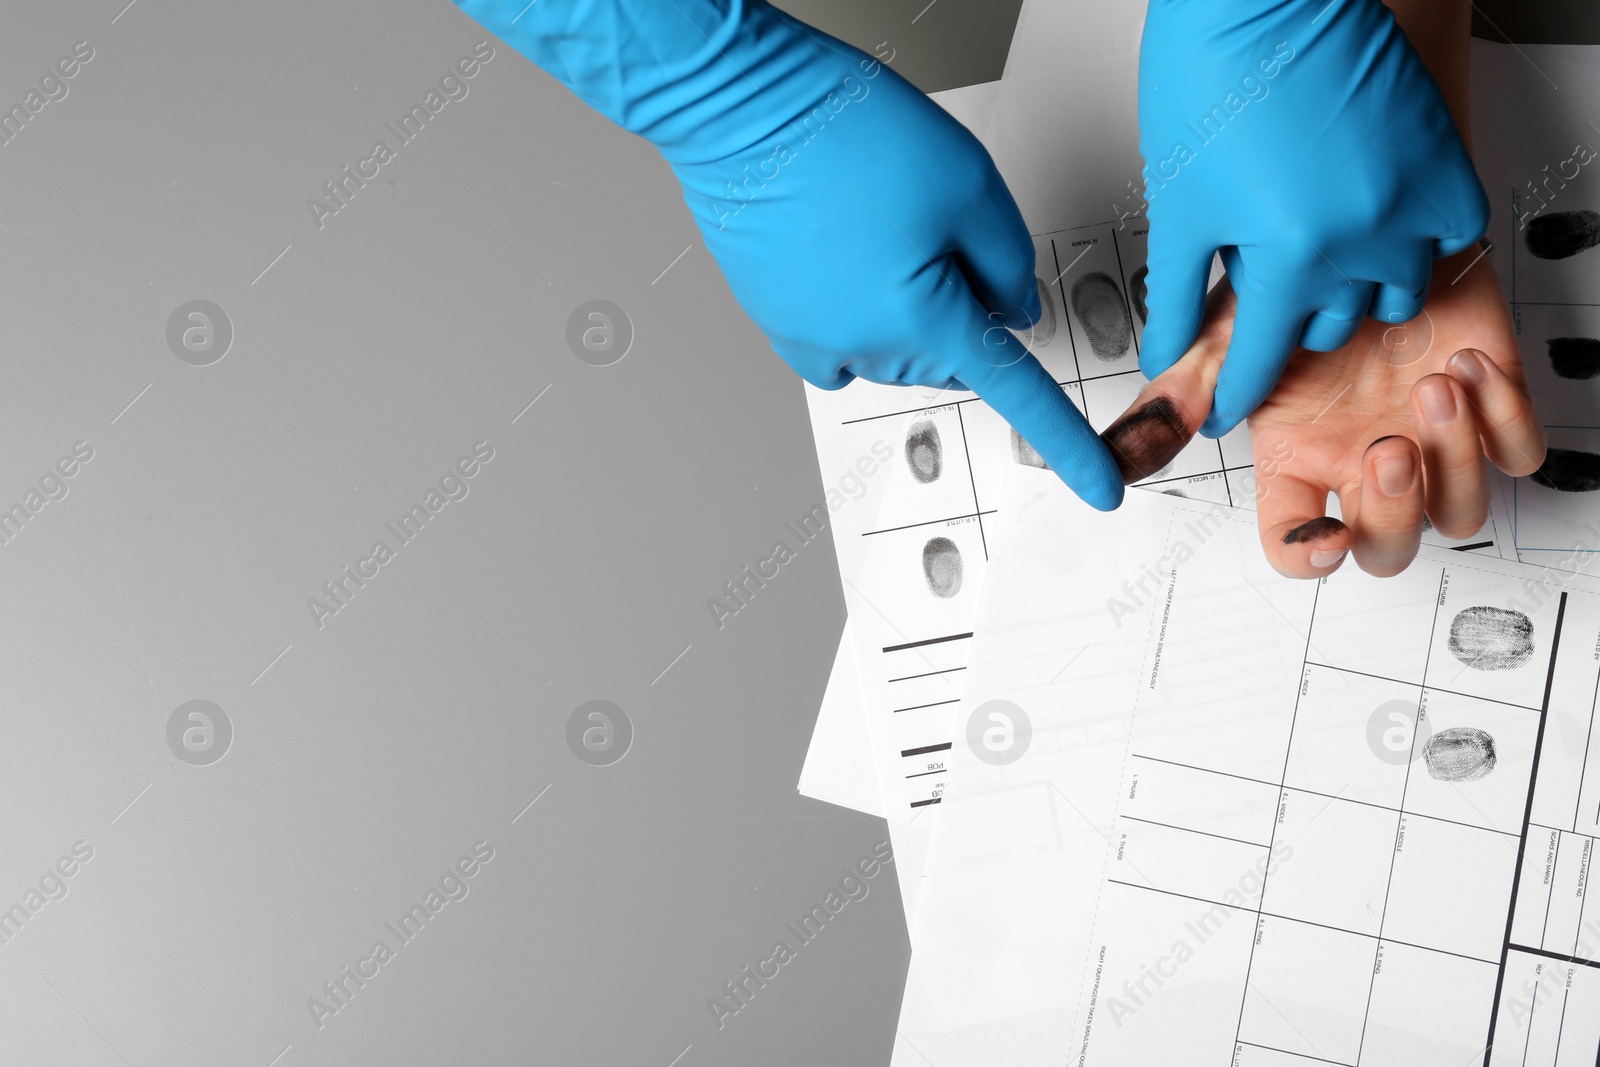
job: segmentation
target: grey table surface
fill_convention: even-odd
[[[795,785],[844,616],[831,541],[820,537],[720,631],[705,603],[823,497],[800,385],[736,306],[654,151],[613,128],[443,0],[323,5],[297,0],[220,7],[191,0],[29,6],[0,38],[0,102],[29,112],[0,147],[0,315],[8,374],[0,402],[0,657],[6,743],[0,751],[0,1064],[635,1064],[645,1066],[887,1063],[910,948],[892,871],[883,871],[732,1018],[707,1008],[886,837],[881,821],[797,796]],[[977,0],[883,6],[834,28],[861,39],[915,15],[924,87],[997,77],[1017,4],[1004,5],[981,48]],[[569,340],[597,299],[620,307],[605,357],[579,358]],[[413,137],[390,128],[433,90],[441,101]],[[352,180],[381,139],[393,153],[372,178]],[[478,47],[472,77],[445,80]]]

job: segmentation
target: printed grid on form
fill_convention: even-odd
[[[1380,627],[1400,635],[1374,664],[1369,605],[1338,587],[1318,582],[1298,631],[1306,634],[1299,689],[1276,718],[1282,742],[1234,747],[1218,736],[1198,745],[1189,731],[1146,735],[1130,755],[1135,791],[1120,807],[1108,880],[1129,894],[1102,906],[1148,919],[1152,913],[1247,916],[1229,924],[1241,987],[1230,1050],[1238,1067],[1268,1067],[1311,1059],[1346,1065],[1432,1063],[1428,1051],[1445,1035],[1476,1035],[1479,1051],[1491,1043],[1502,969],[1512,945],[1505,920],[1512,907],[1534,769],[1538,763],[1562,630],[1564,600],[1534,651],[1512,671],[1477,671],[1446,651],[1464,618],[1506,586],[1475,568],[1421,564],[1409,575],[1404,624]],[[1242,689],[1212,668],[1216,647],[1197,641],[1204,658],[1176,655],[1160,666],[1188,709],[1219,707]],[[1493,769],[1468,785],[1442,779],[1417,750],[1418,739],[1463,737],[1466,752],[1484,732],[1492,737]],[[1370,710],[1390,704],[1418,706],[1425,729],[1413,730],[1406,761],[1390,764],[1374,758],[1365,726]],[[1261,858],[1270,864],[1242,907],[1232,908],[1217,894]],[[1600,1037],[1600,1017],[1592,1012],[1565,1037],[1591,1063]],[[1170,619],[1174,643],[1195,636],[1182,630],[1197,618]],[[1227,804],[1194,806],[1195,795],[1226,793]],[[1269,720],[1255,719],[1251,727],[1264,742]]]
[[[1477,1067],[1493,1041],[1493,1064],[1593,1064],[1600,1041],[1600,981],[1583,960],[1557,959],[1511,925],[1545,897],[1542,845],[1523,849],[1531,824],[1567,825],[1600,802],[1600,775],[1588,772],[1600,651],[1600,586],[1572,577],[1568,592],[1527,599],[1534,567],[1428,548],[1404,575],[1380,580],[1348,568],[1317,584],[1282,579],[1261,558],[1251,515],[1143,494],[1131,497],[1118,537],[1089,559],[1059,549],[1097,520],[1037,471],[1016,471],[1007,487],[1005,551],[990,575],[954,762],[961,784],[939,820],[939,847],[924,892],[925,937],[912,961],[895,1065],[980,1063],[990,1053],[1010,1062],[1115,1067],[1172,1062],[1278,1067],[1319,1061],[1349,1067]],[[971,727],[996,700],[1012,702],[1033,720],[1021,759],[994,766],[976,749]],[[1371,732],[1396,707],[1421,724],[1396,747]],[[1133,579],[1143,602],[1136,611],[1107,614]],[[990,900],[981,929],[966,930],[977,899]],[[1582,971],[1564,993],[1556,972]]]
[[[1491,255],[1510,302],[1529,389],[1552,450],[1544,472],[1549,480],[1518,479],[1507,492],[1516,550],[1528,562],[1543,564],[1577,551],[1579,559],[1600,551],[1600,337],[1600,229],[1594,220],[1600,208],[1600,178],[1594,156],[1600,142],[1590,105],[1600,94],[1600,49],[1565,46],[1526,46],[1515,50],[1474,41],[1474,116],[1484,115],[1479,141],[1494,148],[1479,154],[1480,168],[1494,208]]]
[[[888,441],[894,452],[875,516],[865,522],[835,521],[835,532],[847,592],[865,603],[852,616],[873,656],[861,669],[887,698],[893,725],[886,740],[902,761],[900,794],[885,801],[916,809],[939,803],[950,740],[949,714],[959,695],[984,567],[994,551],[992,526],[1007,465],[1030,460],[1031,450],[975,395],[922,407],[945,396],[932,390],[872,386],[857,382],[835,393],[808,389],[820,450],[827,437],[855,442],[842,455],[867,454],[874,442]],[[1116,224],[1099,224],[1034,238],[1043,317],[1028,340],[1031,351],[1098,431],[1126,410],[1147,380],[1138,371],[1146,226],[1138,217]],[[1248,506],[1248,484],[1238,474],[1251,466],[1249,438],[1242,428],[1217,441],[1197,437],[1172,463],[1141,484],[1211,502]],[[867,542],[858,548],[845,544],[853,538]]]
[[[1525,229],[1507,242],[1510,300],[1531,391],[1556,461],[1547,461],[1547,473],[1555,485],[1520,479],[1513,481],[1511,499],[1514,538],[1519,553],[1571,553],[1575,546],[1574,532],[1585,521],[1600,520],[1600,506],[1592,495],[1600,485],[1600,382],[1594,381],[1600,362],[1600,261],[1548,261],[1529,254]],[[1512,219],[1532,210],[1525,191],[1512,189],[1509,197]],[[1595,183],[1595,192],[1582,203],[1600,208],[1600,183]],[[1593,545],[1597,539],[1592,533],[1586,540]]]
[[[932,390],[853,385],[834,393],[808,389],[818,441],[853,441],[843,454],[864,454],[873,442],[889,441],[896,456],[871,521],[835,523],[841,570],[850,596],[870,716],[880,695],[892,727],[884,732],[885,750],[898,753],[900,794],[886,793],[885,802],[921,808],[940,803],[950,741],[950,713],[959,698],[985,565],[994,552],[994,525],[1006,469],[1016,463],[1037,465],[1037,456],[975,395],[920,408],[916,404],[941,397]],[[1087,226],[1034,238],[1043,317],[1029,340],[1030,350],[1099,431],[1125,412],[1146,382],[1138,368],[1147,226],[1136,216],[1121,223]],[[1138,484],[1140,488],[1227,506],[1254,508],[1249,430],[1242,426],[1218,440],[1197,437],[1166,467]],[[1454,541],[1427,530],[1425,544],[1498,554],[1503,506],[1497,493],[1489,521],[1475,537]],[[863,394],[846,402],[845,395],[858,388]]]

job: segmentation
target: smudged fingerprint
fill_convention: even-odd
[[[1531,480],[1548,488],[1569,493],[1592,492],[1600,488],[1600,455],[1587,451],[1550,447],[1547,451],[1547,456],[1541,467],[1530,475]]]
[[[1098,359],[1108,362],[1118,359],[1128,350],[1132,337],[1132,326],[1122,293],[1116,282],[1107,273],[1095,271],[1085,274],[1074,283],[1071,296],[1072,306],[1088,337],[1092,352]]]
[[[1058,316],[1052,285],[1047,284],[1042,278],[1036,278],[1041,310],[1040,320],[1031,327],[1026,339],[1029,346],[1035,348],[1041,348],[1050,344],[1057,330]]]
[[[1561,378],[1576,380],[1587,380],[1600,376],[1600,339],[1583,337],[1558,337],[1547,340],[1548,352],[1554,373]]]
[[[1013,427],[1010,431],[1010,443],[1012,457],[1015,463],[1048,470],[1048,466],[1041,456]]]
[[[1141,323],[1147,323],[1148,319],[1147,304],[1148,287],[1147,283],[1148,265],[1143,265],[1136,270],[1130,280],[1131,292],[1134,309],[1138,316]]]
[[[1510,670],[1521,667],[1531,658],[1533,651],[1533,625],[1526,615],[1518,611],[1488,606],[1474,606],[1460,610],[1452,621],[1448,641],[1448,649],[1455,658],[1469,668],[1484,671]]]
[[[1600,214],[1592,210],[1572,210],[1539,215],[1528,224],[1525,235],[1526,246],[1531,254],[1541,259],[1565,259],[1600,244]]]
[[[937,426],[930,420],[919,420],[912,425],[907,433],[904,449],[906,461],[912,475],[919,483],[927,484],[937,480],[942,474],[943,463],[941,438]]]
[[[1183,490],[1175,488],[1170,488],[1161,491],[1163,495],[1169,495],[1182,498],[1187,498],[1188,494]]]
[[[1455,783],[1475,781],[1488,775],[1495,767],[1497,759],[1493,736],[1483,730],[1471,727],[1450,727],[1433,734],[1427,742],[1422,755],[1428,774],[1437,780]]]
[[[934,537],[925,544],[922,554],[923,569],[929,589],[935,596],[946,599],[953,597],[960,591],[963,575],[963,565],[960,551],[953,541],[944,537]]]

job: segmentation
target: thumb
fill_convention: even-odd
[[[1151,225],[1149,246],[1146,305],[1148,316],[1140,348],[1140,369],[1148,379],[1154,379],[1173,365],[1189,350],[1199,332],[1206,304],[1207,286],[1214,249],[1201,247],[1188,235],[1171,227]]]

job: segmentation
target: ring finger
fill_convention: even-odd
[[[1425,511],[1436,529],[1447,538],[1463,539],[1479,531],[1487,517],[1489,490],[1477,424],[1461,386],[1445,374],[1432,374],[1418,381],[1412,390],[1411,403],[1416,420],[1425,476]]]

